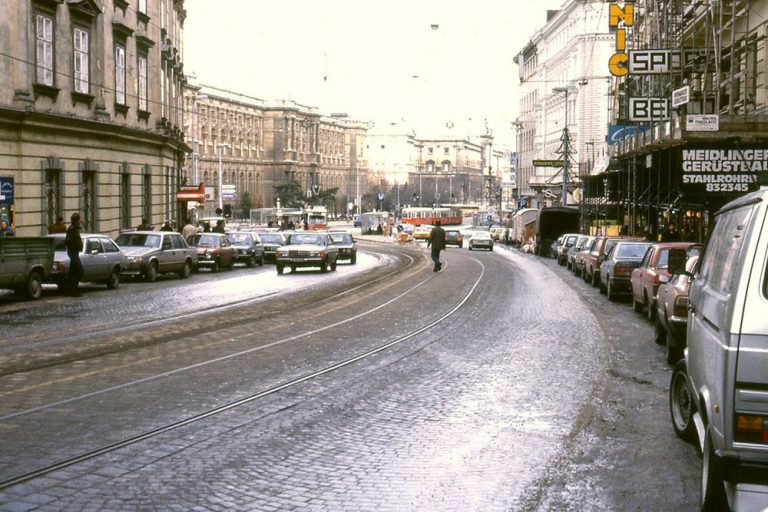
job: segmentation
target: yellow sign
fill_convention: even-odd
[[[563,167],[563,160],[533,160],[532,163],[534,167]]]
[[[623,4],[623,6],[619,6],[616,0],[612,0],[609,9],[609,27],[616,30],[616,52],[609,58],[609,69],[612,75],[617,76],[624,76],[628,74],[628,56],[626,52],[626,27],[630,27],[634,25],[634,0],[626,0]]]

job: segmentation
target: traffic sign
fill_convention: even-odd
[[[378,198],[381,202],[385,197],[385,194],[383,192],[379,192],[378,194]]]

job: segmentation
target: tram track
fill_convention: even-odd
[[[48,474],[101,456],[141,442],[170,431],[205,419],[280,392],[338,370],[385,351],[417,336],[444,322],[456,314],[475,293],[485,274],[485,267],[480,261],[475,259],[481,269],[474,281],[449,309],[429,322],[415,328],[390,340],[339,361],[328,364],[321,368],[290,379],[249,395],[166,424],[125,438],[121,440],[65,458],[13,477],[0,480],[0,491]],[[248,353],[286,343],[357,321],[366,316],[376,314],[388,306],[399,301],[432,280],[434,275],[420,280],[401,293],[368,310],[348,318],[297,334],[239,353],[229,354],[227,358],[238,357]],[[62,406],[64,402],[58,402],[0,417],[0,421],[52,407]],[[123,387],[169,376],[169,371],[163,374],[149,377],[118,387]],[[219,361],[224,358],[217,358],[194,365],[194,367]],[[193,367],[174,369],[174,373],[186,371]],[[84,398],[85,396],[73,397],[65,402],[70,402]],[[98,393],[107,393],[115,388],[99,390]],[[87,397],[95,396],[92,391]]]

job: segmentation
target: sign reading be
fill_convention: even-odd
[[[665,121],[670,119],[669,110],[669,100],[664,98],[631,98],[629,101],[629,120],[635,122]]]

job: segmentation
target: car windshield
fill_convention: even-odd
[[[278,234],[272,234],[267,233],[260,235],[260,237],[263,243],[271,243],[282,244],[283,240],[282,235]]]
[[[218,237],[208,234],[202,234],[198,235],[191,235],[188,239],[188,243],[193,246],[200,247],[217,247],[219,244]]]
[[[490,238],[490,234],[486,232],[480,232],[472,235],[474,239],[475,238],[482,238],[486,239]]]
[[[119,235],[117,239],[115,240],[118,245],[124,247],[136,247],[159,248],[161,240],[161,235],[157,234],[124,233]]]
[[[348,234],[340,234],[335,233],[331,234],[332,241],[336,244],[343,245],[348,244],[352,244],[353,242],[352,236]]]
[[[293,234],[289,236],[288,245],[324,245],[324,236],[315,234]]]
[[[448,230],[450,231],[446,231],[446,236],[451,237],[456,237],[460,236],[460,233],[461,232],[453,230],[455,231]]]
[[[234,244],[246,244],[251,243],[252,239],[252,235],[244,233],[231,233],[227,235],[230,242]]]
[[[619,258],[642,258],[647,250],[648,244],[622,244],[619,248],[617,256]]]

